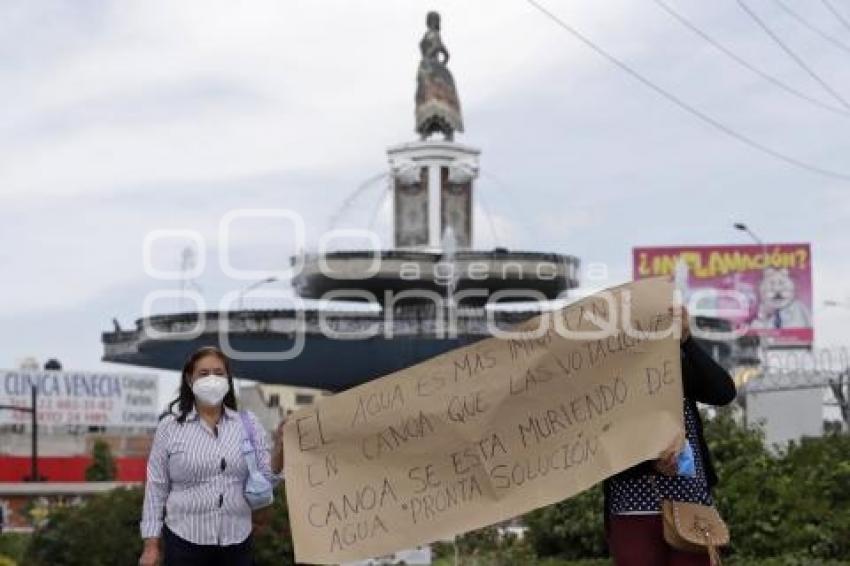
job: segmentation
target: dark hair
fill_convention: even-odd
[[[226,371],[229,388],[223,400],[223,405],[237,411],[236,400],[230,361],[221,350],[214,346],[206,346],[200,348],[190,355],[183,367],[181,377],[181,382],[178,397],[169,404],[168,411],[164,414],[175,414],[173,408],[177,405],[178,411],[176,420],[180,423],[184,423],[188,413],[192,410],[195,401],[194,396],[189,380],[194,370],[196,364],[201,358],[212,355],[218,357],[222,362]]]

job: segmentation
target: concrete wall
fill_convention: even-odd
[[[748,392],[746,398],[746,416],[748,424],[763,424],[768,446],[784,446],[791,440],[798,440],[804,436],[821,436],[823,432],[823,401],[824,393],[822,389],[798,389],[786,391],[770,391]]]

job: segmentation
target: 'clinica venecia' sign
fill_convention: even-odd
[[[41,424],[101,426],[156,426],[158,415],[158,388],[156,376],[141,374],[122,374],[87,372],[0,370],[0,404],[30,408],[33,386],[38,390],[38,419]],[[32,417],[26,411],[0,411],[0,424],[27,423]]]

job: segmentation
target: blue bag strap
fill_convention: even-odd
[[[254,453],[254,458],[253,460],[246,458],[250,471],[257,471],[259,462],[258,458],[254,427],[250,419],[245,411],[239,411],[239,413],[245,434],[250,445]],[[244,448],[242,453],[245,454]]]

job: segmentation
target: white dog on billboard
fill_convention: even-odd
[[[752,322],[752,328],[761,329],[808,328],[812,326],[812,318],[809,309],[796,298],[796,286],[787,269],[766,268],[759,289],[760,297],[758,315]]]

